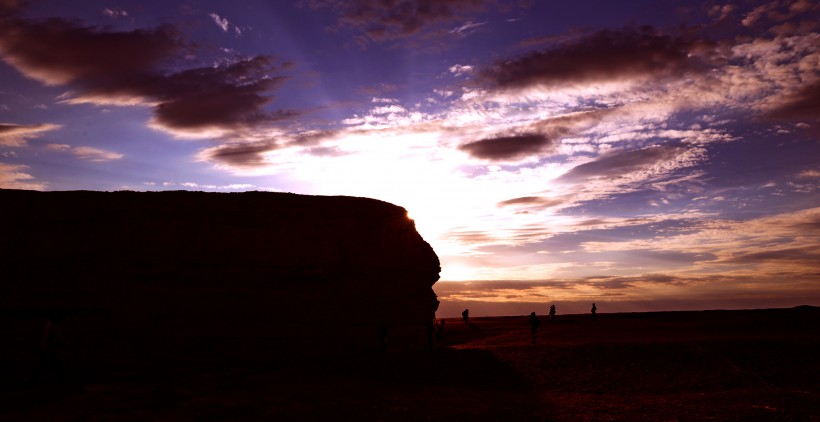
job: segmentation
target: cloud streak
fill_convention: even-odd
[[[217,14],[212,12],[209,15],[217,26],[222,29],[223,32],[227,32],[229,29],[230,23],[227,18],[221,17]]]
[[[27,145],[27,141],[33,139],[40,137],[45,133],[51,131],[61,128],[61,125],[48,124],[20,125],[16,124],[0,123],[0,146],[11,147],[23,147]]]
[[[631,173],[649,169],[662,163],[676,158],[686,151],[685,146],[669,145],[662,145],[636,150],[620,151],[605,155],[591,162],[575,166],[557,180],[565,182],[580,182],[591,179],[602,178],[619,178]]]
[[[47,185],[43,183],[33,181],[34,177],[28,173],[27,174],[28,166],[22,165],[17,165],[0,163],[0,188],[7,189],[13,189],[36,190],[40,191],[45,190]]]
[[[261,141],[235,143],[228,143],[217,146],[204,149],[200,152],[200,158],[205,161],[215,161],[224,165],[242,168],[253,168],[263,166],[268,164],[264,154],[279,149],[281,144],[275,140],[263,140]]]
[[[116,160],[123,158],[123,154],[92,147],[84,146],[74,147],[64,144],[47,144],[44,148],[48,151],[64,153],[69,153],[81,159],[92,162],[104,162]]]

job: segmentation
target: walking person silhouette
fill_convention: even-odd
[[[535,312],[531,312],[529,316],[529,321],[531,333],[531,341],[534,346],[536,343],[536,334],[538,329],[540,325],[540,321],[537,316]]]

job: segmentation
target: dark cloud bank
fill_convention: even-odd
[[[497,63],[481,72],[481,78],[491,86],[499,89],[520,88],[531,86],[551,86],[562,84],[615,81],[645,77],[659,78],[680,76],[686,72],[700,69],[703,64],[693,53],[709,43],[701,40],[693,40],[680,36],[665,35],[650,27],[638,29],[604,30],[544,51],[536,52],[514,60]]]
[[[460,146],[459,149],[476,158],[492,161],[500,161],[517,160],[541,154],[546,154],[552,152],[560,139],[574,134],[597,123],[606,116],[618,109],[612,108],[583,111],[545,119],[531,125],[523,133],[508,135],[501,135],[468,143]]]
[[[536,154],[545,148],[550,146],[552,141],[544,135],[535,133],[527,133],[486,139],[473,142],[460,146],[461,150],[466,152],[472,156],[480,159],[499,160],[516,159]]]
[[[768,113],[768,117],[779,120],[806,120],[816,122],[820,122],[820,80],[811,84],[803,87],[793,94],[786,97],[782,103]]]
[[[287,111],[270,112],[265,109],[271,101],[269,94],[285,77],[271,75],[280,70],[271,56],[260,56],[234,61],[225,65],[170,71],[175,60],[179,61],[188,48],[177,29],[169,25],[123,32],[114,32],[58,19],[35,21],[9,17],[0,21],[0,53],[5,61],[28,77],[49,85],[68,86],[73,90],[73,96],[68,100],[101,103],[149,104],[153,106],[154,124],[173,132],[195,134],[206,130],[233,131],[273,122],[295,114]]]
[[[297,4],[314,9],[331,9],[338,15],[338,21],[333,30],[337,30],[343,27],[352,27],[363,34],[358,41],[362,44],[375,41],[387,41],[408,37],[440,23],[451,22],[475,12],[485,10],[487,6],[496,2],[485,0],[394,0],[390,1],[376,0],[303,0]]]

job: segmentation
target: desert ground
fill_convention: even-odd
[[[558,315],[554,321],[542,314],[535,346],[531,342],[527,316],[471,318],[469,325],[458,319],[447,319],[444,338],[427,351],[391,351],[389,337],[385,354],[375,344],[371,351],[327,357],[321,350],[289,351],[272,337],[192,338],[180,343],[164,358],[126,359],[130,350],[112,351],[106,364],[84,360],[82,350],[73,350],[68,334],[61,354],[62,380],[53,373],[42,373],[32,380],[38,332],[26,337],[42,325],[36,315],[0,314],[6,338],[0,371],[0,420],[38,421],[151,420],[175,421],[228,420],[486,421],[513,420],[820,420],[820,308],[800,307],[788,309],[612,314],[601,313],[594,322],[589,315]],[[64,322],[69,333],[69,316]]]

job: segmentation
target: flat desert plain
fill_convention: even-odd
[[[32,381],[29,374],[36,359],[4,359],[0,389],[0,419],[33,421],[144,420],[185,421],[216,420],[496,421],[577,420],[820,420],[820,309],[811,306],[786,309],[600,314],[594,322],[589,315],[558,315],[554,321],[542,315],[535,346],[531,342],[527,316],[471,318],[468,325],[458,319],[447,319],[444,340],[434,342],[432,350],[409,352],[391,350],[389,340],[386,353],[380,353],[375,336],[372,350],[353,354],[327,356],[320,351],[284,352],[279,343],[261,338],[192,338],[164,358],[123,365],[84,361],[68,340],[61,360],[64,380],[42,375]],[[4,315],[4,324],[10,325],[19,315]]]

